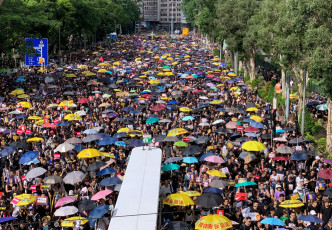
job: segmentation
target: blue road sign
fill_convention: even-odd
[[[41,39],[35,38],[25,38],[27,47],[32,47],[34,48],[36,52],[33,54],[32,55],[26,54],[25,60],[25,64],[28,65],[33,65],[42,66],[48,65],[48,39],[46,38]]]

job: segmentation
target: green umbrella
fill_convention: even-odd
[[[146,120],[146,124],[151,124],[156,123],[160,120],[159,119],[155,117],[152,117]]]
[[[167,66],[163,66],[163,69],[170,69],[170,67],[166,65]]]
[[[257,183],[251,181],[248,181],[244,182],[238,183],[234,186],[237,187],[250,186],[257,185]]]
[[[161,168],[161,170],[166,172],[167,171],[176,170],[181,167],[179,166],[181,165],[175,164],[166,164],[168,165],[163,165]]]
[[[188,145],[188,143],[182,141],[178,141],[174,143],[174,146],[181,147],[187,147]]]
[[[327,104],[320,104],[322,105],[318,105],[316,108],[319,110],[323,111],[328,109],[327,106]]]

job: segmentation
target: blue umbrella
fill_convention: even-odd
[[[127,133],[123,132],[119,132],[121,133],[117,133],[112,136],[115,138],[121,138],[127,136]]]
[[[198,161],[196,157],[184,157],[183,159],[183,163],[194,164],[192,163],[197,163]]]
[[[206,157],[210,156],[214,156],[215,154],[212,152],[206,152],[208,153],[204,153],[200,158],[199,161],[204,161]]]
[[[143,139],[136,139],[132,140],[129,144],[129,147],[131,147],[144,146],[144,144],[142,140]]]
[[[257,137],[258,135],[254,133],[246,133],[243,135],[250,137]]]
[[[251,122],[250,126],[253,127],[260,129],[261,129],[265,128],[263,124],[260,122]]]
[[[194,117],[190,116],[186,116],[181,120],[183,121],[187,121],[191,120],[191,121],[195,119]]]
[[[109,175],[110,174],[116,173],[116,170],[113,168],[106,168],[102,170],[97,173],[97,176]]]
[[[111,145],[115,143],[116,141],[117,143],[117,139],[114,137],[107,137],[103,139],[98,143],[98,146],[102,146]]]
[[[276,129],[276,133],[285,133],[285,130],[281,129],[278,129],[277,131]]]
[[[29,162],[32,161],[39,156],[39,152],[37,151],[30,151],[28,152],[27,152],[21,156],[19,160],[19,164],[24,164]]]
[[[173,105],[168,105],[165,107],[169,110],[177,110],[177,108]]]
[[[179,102],[175,100],[172,100],[168,102],[168,105],[178,104]]]
[[[40,162],[38,158],[37,158],[33,159],[33,160],[23,164],[24,165],[28,165],[41,163]]]
[[[285,226],[285,223],[281,220],[278,218],[266,218],[261,221],[262,224],[266,224],[278,226]]]
[[[21,115],[19,115],[14,118],[18,120],[22,119],[26,119],[28,116],[23,114]]]
[[[13,134],[17,132],[13,129],[7,129],[3,131],[3,134],[8,134],[13,133]]]
[[[221,193],[223,192],[221,189],[213,187],[209,187],[211,188],[206,188],[204,191],[204,193],[218,193],[216,194]]]
[[[110,137],[110,135],[106,133],[97,133],[96,135],[101,138],[103,139],[106,138]]]
[[[313,223],[323,223],[323,220],[317,217],[318,216],[310,215],[301,215],[298,219],[298,220],[303,221],[305,221]]]
[[[116,147],[117,146],[121,146],[125,147],[127,144],[125,142],[121,141],[119,141],[115,142]]]
[[[76,144],[74,150],[78,152],[82,151],[82,150],[86,149],[83,145],[79,144]]]
[[[308,156],[305,154],[301,153],[298,153],[294,154],[290,156],[290,160],[300,161],[305,160],[306,160]]]
[[[104,179],[98,184],[101,186],[107,186],[120,184],[122,183],[122,179],[121,181],[118,177],[109,177]]]
[[[96,220],[101,218],[107,213],[109,209],[109,205],[100,205],[98,206],[92,210],[87,218],[87,220],[88,218],[90,222],[90,226],[92,229],[94,225]]]
[[[137,110],[133,110],[133,111],[128,112],[131,114],[139,114],[141,112]]]
[[[16,149],[16,147],[14,146],[6,146],[5,148],[1,150],[0,155],[1,157],[5,157],[13,153]]]
[[[63,126],[70,125],[70,123],[68,122],[61,122],[56,125],[58,126]]]
[[[252,119],[248,118],[244,119],[243,118],[243,122],[247,123],[254,122],[256,122]]]
[[[0,223],[3,223],[9,221],[16,220],[19,218],[11,216],[9,217],[4,217],[0,218]]]

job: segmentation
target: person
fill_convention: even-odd
[[[298,222],[296,217],[296,213],[295,212],[291,212],[290,215],[290,216],[288,219],[287,218],[285,222],[287,230],[288,229],[292,229],[298,226]]]
[[[251,217],[246,217],[243,224],[240,225],[240,230],[254,230],[255,228],[253,223],[252,222]]]
[[[329,201],[327,200],[328,199],[324,200],[319,213],[318,217],[322,219],[325,226],[327,224],[332,215],[332,206],[329,205]]]
[[[324,230],[332,230],[332,218],[330,218],[328,222],[324,227]]]
[[[171,194],[172,194],[173,190],[172,189],[172,185],[170,185],[168,180],[165,180],[164,185],[161,186],[160,193],[161,199],[165,199],[166,197],[167,196]]]
[[[94,230],[107,230],[110,222],[109,223],[109,219],[103,216],[103,217],[97,220],[94,226]]]

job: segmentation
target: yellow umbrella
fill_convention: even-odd
[[[166,75],[162,72],[157,73],[158,76],[162,76]]]
[[[17,103],[17,104],[25,108],[32,108],[32,107],[31,103],[27,102],[21,102]]]
[[[21,94],[16,97],[22,99],[29,97],[29,95],[25,94]]]
[[[214,100],[209,103],[213,105],[221,104],[223,102],[220,100]]]
[[[231,91],[235,91],[239,88],[237,87],[231,87],[230,89]]]
[[[90,158],[97,157],[102,155],[101,152],[96,149],[87,148],[89,149],[85,149],[80,152],[77,156],[77,157],[81,159],[84,158]]]
[[[108,71],[105,69],[100,69],[96,72],[101,73],[106,73]]]
[[[201,193],[197,191],[188,191],[184,192],[179,192],[182,193],[190,197],[194,197],[202,195],[201,194]]]
[[[213,61],[220,61],[220,58],[216,57],[213,59],[211,60]]]
[[[211,215],[204,216],[199,219],[195,224],[195,229],[198,230],[222,230],[232,228],[232,221],[226,217],[222,215],[214,214],[215,215],[209,214]]]
[[[94,51],[96,52],[93,52],[93,54],[98,54],[98,51]]]
[[[230,73],[227,75],[233,77],[237,76],[235,73]]]
[[[169,97],[161,97],[161,101],[162,100],[170,101],[172,99]]]
[[[39,137],[35,137],[27,139],[27,142],[35,142],[44,141],[44,139]]]
[[[221,77],[220,78],[220,79],[224,79],[228,80],[232,78],[224,76],[223,76]]]
[[[165,204],[171,206],[185,206],[194,205],[194,203],[192,199],[188,196],[182,193],[176,193],[168,196],[163,200],[163,204]]]
[[[122,132],[129,133],[127,132],[134,131],[128,128],[121,128],[116,132],[118,133]]]
[[[208,173],[206,174],[212,175],[210,176],[223,177],[225,178],[226,176],[224,173],[218,170],[210,170],[206,172]]]
[[[82,120],[82,117],[78,116],[80,115],[74,114],[69,114],[65,116],[64,119],[70,121],[74,121],[77,120],[75,121]]]
[[[220,84],[216,85],[216,87],[223,87],[225,85],[223,84]]]
[[[287,208],[296,208],[304,206],[304,205],[301,201],[297,200],[287,200],[283,201],[281,204],[280,202],[280,207]]]
[[[15,89],[17,90],[14,90],[9,94],[13,95],[17,95],[24,94],[24,91],[19,89]]]
[[[31,120],[38,120],[43,119],[41,117],[37,116],[29,116],[28,119]]]
[[[117,66],[122,64],[119,62],[115,62],[114,61],[113,65]]]
[[[78,69],[84,69],[88,68],[87,65],[82,65],[78,66]]]
[[[187,107],[181,107],[179,110],[182,112],[189,112],[193,110]]]
[[[144,75],[140,75],[139,78],[146,78],[148,76]]]
[[[167,135],[168,136],[175,136],[185,134],[189,132],[185,129],[181,128],[176,128],[171,130],[170,130]]]
[[[149,83],[150,84],[157,85],[161,82],[159,80],[155,79],[154,80],[150,80]]]
[[[165,72],[164,75],[168,76],[172,76],[175,75],[171,72]]]
[[[31,194],[23,194],[15,196],[13,200],[10,202],[17,205],[15,206],[21,206],[28,205],[36,200],[36,196],[35,196]]]
[[[66,77],[73,78],[77,76],[74,74],[67,74]]]
[[[258,110],[258,109],[254,107],[250,107],[249,109],[248,107],[246,111],[251,112],[257,112]]]
[[[111,64],[105,63],[99,63],[98,66],[109,66]]]
[[[160,56],[155,56],[152,58],[156,59],[160,59]]]
[[[112,154],[105,152],[101,152],[101,155],[107,157],[111,157],[109,158],[115,159],[115,158],[114,154]]]
[[[261,151],[265,149],[265,145],[260,142],[256,141],[249,141],[245,142],[242,146],[242,149],[249,151]]]
[[[83,217],[77,216],[75,217],[71,217],[66,219],[61,222],[61,227],[73,227],[74,221],[75,221],[79,220],[81,225],[85,225],[89,220]]]
[[[42,119],[37,121],[34,123],[37,125],[43,125],[44,124],[44,120]]]
[[[189,55],[185,55],[184,58],[190,58],[190,56]]]
[[[263,119],[260,117],[256,115],[253,115],[249,118],[255,120],[257,122],[262,122]]]
[[[73,100],[65,100],[67,101],[63,101],[57,106],[61,107],[68,106],[72,104],[73,104]]]

